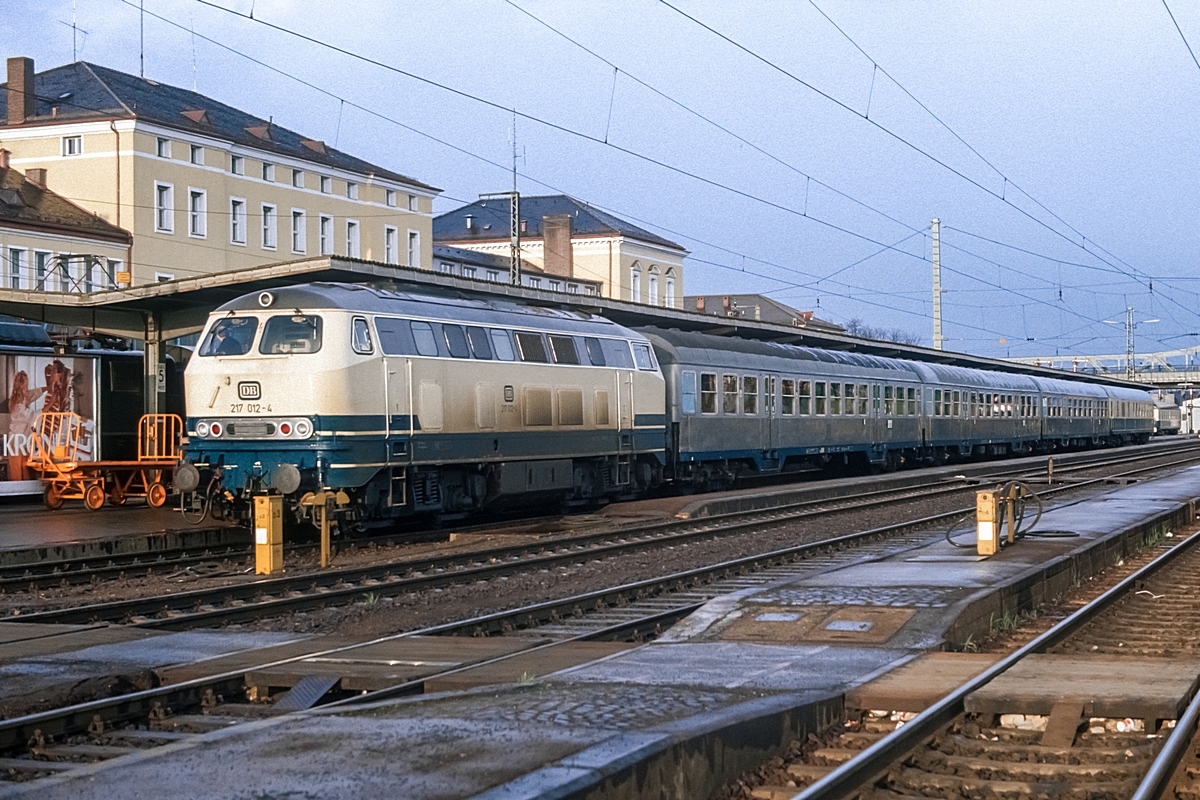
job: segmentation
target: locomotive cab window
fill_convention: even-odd
[[[590,363],[594,366],[598,366],[602,367],[606,365],[603,349],[599,339],[588,337],[584,339],[586,350]]]
[[[450,355],[455,358],[469,358],[469,351],[466,336],[461,326],[452,324],[442,324],[443,336],[446,342]]]
[[[352,322],[352,348],[356,354],[371,354],[373,351],[373,345],[369,326],[367,320],[363,318],[355,317]]]
[[[493,356],[487,333],[482,327],[466,327],[467,338],[473,355],[476,359],[485,360],[491,360]]]
[[[655,369],[650,347],[649,345],[641,343],[634,343],[633,346],[634,359],[639,370],[651,371]]]
[[[315,353],[320,350],[322,342],[322,318],[314,315],[297,314],[274,316],[267,320],[258,351],[263,354],[290,354],[295,353],[306,354]]]
[[[200,356],[236,356],[246,354],[251,348],[258,325],[258,319],[254,317],[229,317],[220,320],[213,325],[200,349]]]
[[[701,374],[700,383],[701,413],[708,414],[715,414],[717,411],[717,374]]]
[[[550,335],[549,340],[555,363],[571,365],[578,365],[580,362],[574,340],[566,336],[558,336]]]
[[[518,332],[515,336],[521,360],[525,362],[540,363],[550,363],[544,341],[541,334]]]

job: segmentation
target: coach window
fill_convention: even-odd
[[[418,354],[424,356],[438,356],[438,350],[435,336],[432,327],[430,323],[414,321],[411,324],[411,330],[415,345]]]
[[[894,412],[894,389],[891,385],[884,387],[884,414],[888,416],[892,416]]]
[[[684,414],[694,414],[696,410],[696,373],[693,371],[683,371],[681,374],[681,409]]]
[[[859,415],[866,416],[869,414],[869,389],[868,385],[858,385],[858,408],[857,412]]]
[[[542,363],[549,363],[544,341],[541,335],[537,333],[529,333],[517,332],[515,336],[521,360],[525,362]]]
[[[918,410],[919,390],[914,387],[907,389],[907,401],[908,415],[913,416],[918,416]]]
[[[942,390],[938,389],[934,389],[934,416],[941,416],[941,406]]]
[[[638,369],[652,372],[655,368],[649,345],[641,343],[634,343],[633,346],[634,359]]]
[[[738,377],[734,375],[724,375],[722,379],[723,398],[722,411],[725,414],[737,415],[738,411]]]
[[[826,386],[825,382],[816,382],[814,390],[814,403],[815,401],[814,414],[824,416],[826,413]]]
[[[961,412],[960,399],[960,391],[954,391],[952,397],[952,416],[956,418],[960,416]]]
[[[476,359],[489,360],[493,359],[492,350],[489,343],[487,333],[482,327],[475,327],[467,326],[466,332],[471,351]]]
[[[717,374],[701,374],[700,383],[701,413],[708,414],[715,414],[717,411]]]
[[[831,415],[841,415],[841,384],[832,382],[829,385],[829,407]]]
[[[461,326],[452,324],[442,324],[443,333],[450,355],[455,358],[469,358],[469,348],[465,334]]]
[[[564,336],[556,336],[550,335],[549,340],[555,363],[570,365],[578,365],[580,362],[574,341],[572,338]]]
[[[254,317],[227,317],[216,322],[210,330],[199,352],[200,356],[231,356],[244,355],[250,350],[258,325],[258,319]]]
[[[743,413],[750,415],[758,414],[758,378],[747,376],[742,379],[743,395]]]
[[[315,353],[320,350],[322,342],[322,318],[318,316],[297,314],[271,317],[265,324],[258,352],[265,354]]]
[[[352,323],[352,346],[355,353],[362,354],[371,354],[373,351],[373,346],[369,326],[366,319],[355,317]]]
[[[586,349],[590,362],[594,366],[604,367],[606,363],[602,347],[599,340],[588,336],[584,341]]]
[[[511,340],[507,331],[495,329],[491,329],[489,333],[492,346],[496,359],[507,362],[511,362],[516,360],[512,345]]]
[[[809,415],[811,411],[810,405],[811,401],[811,383],[808,381],[797,381],[797,413],[801,415]]]
[[[795,381],[792,379],[781,379],[781,415],[786,416],[791,416],[795,414]]]

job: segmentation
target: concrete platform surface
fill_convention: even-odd
[[[975,561],[936,534],[914,545],[896,543],[833,572],[805,572],[716,599],[651,644],[625,649],[527,683],[439,694],[352,710],[332,708],[245,724],[149,752],[102,763],[0,793],[41,798],[249,798],[256,797],[389,798],[562,798],[605,784],[637,761],[638,797],[658,796],[651,775],[688,782],[708,768],[711,780],[728,779],[754,764],[739,759],[756,750],[747,743],[780,742],[801,723],[813,726],[841,709],[844,692],[942,645],[950,625],[1006,592],[1031,592],[1044,580],[1070,578],[1071,559],[1109,557],[1126,532],[1185,518],[1200,489],[1200,467],[1155,481],[1133,485],[1047,512],[1039,528],[1077,531],[1075,538],[1027,540],[989,560]],[[940,667],[942,685],[982,665],[966,658],[959,665]],[[688,796],[706,796],[716,785],[698,782]],[[169,649],[155,639],[134,643],[134,647]]]

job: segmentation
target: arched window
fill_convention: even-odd
[[[648,282],[648,295],[647,300],[648,304],[655,306],[659,305],[659,272],[657,267],[651,266]]]
[[[673,269],[668,269],[665,277],[664,304],[667,307],[675,307],[675,273]]]
[[[641,303],[641,272],[635,263],[631,273],[631,301],[637,303]]]

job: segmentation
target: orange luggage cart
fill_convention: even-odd
[[[180,459],[183,422],[176,414],[146,414],[139,421],[137,461],[102,461],[80,460],[80,442],[85,432],[81,418],[71,412],[42,412],[35,420],[28,467],[39,472],[45,484],[44,501],[49,509],[58,509],[69,499],[82,499],[88,509],[97,510],[102,507],[106,498],[112,505],[123,505],[129,497],[144,497],[151,507],[161,507],[166,501],[173,471]]]

